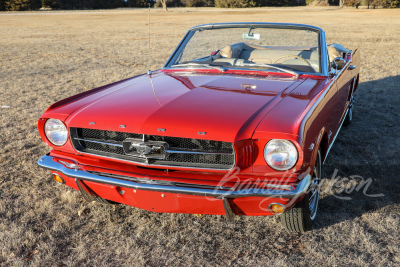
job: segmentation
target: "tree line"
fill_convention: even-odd
[[[12,11],[16,11],[37,10],[41,8],[47,8],[63,10],[69,10],[92,9],[110,9],[128,7],[143,7],[148,6],[149,2],[148,0],[0,0],[0,10],[3,11],[7,10]],[[151,4],[154,5],[155,1],[150,1]]]
[[[168,7],[210,7],[233,8],[248,7],[281,6],[321,5],[356,6],[362,5],[374,7],[378,6],[387,7],[400,7],[400,0],[149,0],[64,0],[0,0],[0,11],[16,11],[37,10],[41,8],[47,8],[63,10],[101,9],[127,8],[134,7],[148,7],[148,5],[159,7],[163,6],[165,10]]]

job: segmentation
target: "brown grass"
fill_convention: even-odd
[[[340,176],[357,174],[375,179],[370,190],[386,194],[383,198],[366,197],[361,191],[350,194],[352,201],[341,200],[328,193],[323,196],[320,213],[314,231],[301,235],[289,233],[281,227],[279,217],[239,217],[232,223],[226,223],[223,216],[202,216],[152,213],[127,206],[109,206],[85,202],[77,191],[53,183],[48,172],[38,168],[36,160],[50,150],[39,138],[36,124],[39,117],[49,105],[56,101],[91,88],[136,75],[147,71],[147,10],[126,10],[107,12],[77,12],[17,13],[0,15],[0,106],[11,106],[0,110],[0,265],[70,266],[135,265],[281,265],[359,265],[400,265],[399,161],[400,143],[399,132],[400,74],[398,49],[400,41],[400,10],[394,10],[318,9],[256,9],[225,12],[217,9],[172,9],[167,13],[152,11],[152,69],[160,68],[188,29],[194,25],[212,22],[251,21],[291,22],[311,24],[325,28],[329,42],[338,42],[352,49],[360,47],[362,58],[361,81],[357,95],[355,122],[348,128],[342,130],[326,163],[326,177],[330,176],[335,168],[340,169]]]

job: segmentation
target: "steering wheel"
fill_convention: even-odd
[[[299,56],[295,55],[285,55],[281,57],[276,60],[273,64],[277,63],[280,60],[284,58],[289,58],[291,57],[302,60],[303,61],[309,66],[312,67],[310,63],[305,59]],[[286,60],[282,62],[288,61]]]

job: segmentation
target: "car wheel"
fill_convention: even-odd
[[[354,103],[354,96],[352,96],[350,102],[348,109],[348,111],[343,123],[343,126],[347,127],[348,126],[351,124],[353,115]]]
[[[321,163],[321,154],[318,149],[318,153],[312,177],[312,180],[307,194],[303,198],[300,202],[299,202],[292,208],[281,215],[281,221],[284,227],[290,231],[301,233],[311,230],[317,214],[319,200],[321,179],[322,164]]]

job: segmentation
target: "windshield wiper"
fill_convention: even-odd
[[[221,72],[225,72],[226,70],[224,68],[216,66],[208,65],[210,64],[193,63],[183,63],[185,64],[181,64],[171,65],[171,67],[182,67],[195,66],[211,68],[219,70]]]
[[[265,67],[274,69],[291,74],[297,77],[299,76],[299,73],[298,73],[294,71],[289,70],[277,67],[272,65],[266,64],[256,64],[242,63],[244,64],[236,65],[237,66],[260,67]]]

